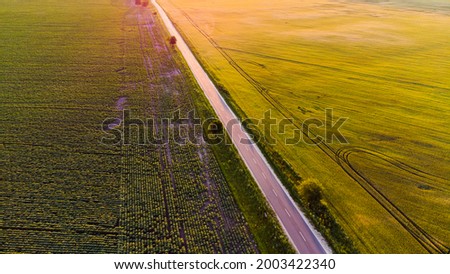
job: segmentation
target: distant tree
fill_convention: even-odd
[[[171,36],[169,40],[169,41],[172,46],[173,48],[174,46],[177,42],[177,40],[175,36]]]
[[[223,124],[218,119],[214,119],[209,125],[209,129],[208,127],[209,132],[215,134],[219,134],[223,133]]]
[[[317,181],[312,179],[308,179],[302,182],[301,181],[299,188],[299,192],[304,201],[309,208],[314,210],[318,208],[322,202],[323,196],[322,190]]]

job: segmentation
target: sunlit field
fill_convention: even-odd
[[[159,0],[193,48],[201,62],[219,86],[224,96],[241,117],[259,119],[269,108],[276,119],[293,118],[294,122],[287,127],[285,134],[271,133],[278,141],[275,146],[261,145],[280,173],[295,172],[285,182],[295,197],[302,181],[314,181],[323,188],[324,202],[357,251],[364,253],[448,253],[450,244],[450,32],[449,1],[370,1],[282,0],[278,1],[234,0]],[[301,142],[295,145],[286,145],[284,140],[308,118],[325,119],[326,109],[332,109],[334,116],[349,118],[340,130],[349,143],[341,143],[337,140],[313,146]],[[322,128],[312,128],[307,134],[306,141],[324,133]],[[338,240],[333,246],[339,250]]]

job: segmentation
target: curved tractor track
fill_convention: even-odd
[[[389,165],[407,172],[412,175],[417,176],[422,178],[442,180],[441,178],[419,170],[381,153],[359,147],[346,147],[337,150],[335,153],[335,160],[346,173],[363,188],[394,218],[410,233],[412,237],[430,253],[448,253],[450,250],[445,244],[428,233],[409,217],[384,194],[376,188],[376,184],[369,178],[356,168],[353,165],[350,159],[350,156],[356,154],[366,154],[380,159]]]
[[[362,153],[376,157],[386,162],[386,164],[402,170],[411,174],[411,175],[429,179],[446,181],[446,179],[442,178],[420,170],[400,161],[379,152],[364,148],[358,147],[345,147],[340,149],[336,149],[325,143],[319,135],[310,129],[304,129],[298,119],[292,119],[292,125],[299,129],[308,141],[315,145],[331,159],[335,162],[356,182],[387,211],[393,218],[399,222],[402,227],[426,250],[430,253],[450,253],[450,247],[445,244],[428,233],[409,217],[384,194],[375,188],[375,184],[366,176],[362,172],[357,170],[352,164],[349,158],[353,153]],[[191,17],[184,11],[172,3],[186,18],[212,45],[228,62],[239,74],[243,77],[278,111],[287,118],[296,118],[296,115],[271,95],[266,87],[247,73],[226,51],[226,48],[220,47],[218,43],[197,25]]]

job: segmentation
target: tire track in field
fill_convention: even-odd
[[[232,48],[224,47],[220,47],[220,49],[226,51],[231,51],[251,55],[266,59],[271,59],[295,64],[315,67],[323,69],[351,74],[366,78],[370,78],[374,79],[379,80],[394,82],[411,85],[414,85],[434,89],[439,89],[447,91],[450,91],[449,88],[433,85],[420,83],[402,79],[398,79],[387,77],[380,76],[367,73],[358,72],[350,70],[335,67],[331,66],[327,66],[318,64],[301,61],[263,54],[259,53],[246,51]]]
[[[146,73],[149,80],[154,79],[164,87],[164,83],[160,83],[160,78],[162,65],[160,58],[155,58],[155,56],[151,56],[149,52],[145,50],[145,46],[152,45],[155,47],[161,47],[157,38],[158,33],[155,33],[155,28],[150,26],[155,23],[150,21],[150,18],[153,22],[153,17],[149,15],[149,11],[146,11],[146,15],[139,14],[137,17],[137,24],[136,28],[139,30],[140,46]],[[169,202],[169,191],[167,188],[170,186],[168,181],[173,179],[173,172],[170,166],[170,162],[168,158],[170,154],[169,145],[157,146],[159,163],[160,163],[159,175],[158,176],[161,181],[161,185],[164,208],[164,213],[167,225],[168,235],[175,233],[173,227],[170,215],[171,210],[171,206]],[[157,112],[162,113],[161,108],[164,109],[163,103],[164,101],[164,95],[156,89],[152,95],[156,97],[155,105],[150,107],[152,109],[157,109]],[[161,135],[164,141],[168,139],[166,128],[169,125],[155,123],[156,134]],[[155,66],[152,64],[155,62],[159,63]],[[155,72],[155,68],[158,68],[158,73]],[[170,185],[174,184],[173,180]],[[150,36],[148,40],[147,35]],[[169,177],[165,176],[167,173]]]
[[[413,175],[436,180],[446,180],[408,165],[379,152],[374,151],[362,148],[348,147],[336,150],[328,144],[323,142],[323,140],[320,136],[310,129],[305,128],[298,122],[294,119],[291,124],[301,131],[303,135],[309,141],[316,146],[332,160],[340,166],[342,170],[356,182],[387,211],[422,247],[430,253],[450,253],[450,248],[440,241],[428,233],[410,218],[382,193],[375,188],[373,182],[354,167],[349,159],[350,154],[357,152],[363,152],[379,158],[383,160],[389,165],[407,172]],[[250,75],[225,51],[226,48],[220,47],[218,43],[198,26],[188,14],[177,6],[172,3],[186,18],[198,32],[207,39],[210,43],[228,62],[239,74],[243,77],[278,111],[287,118],[297,118],[295,114],[287,108],[269,93],[267,88]],[[431,88],[443,88],[418,83],[400,80],[395,80],[398,82],[419,85]],[[392,81],[393,80],[383,77],[379,77],[368,74],[361,74],[361,76],[375,78]],[[327,69],[331,69],[335,70],[336,68],[307,63],[300,64],[320,66]],[[292,62],[292,60],[279,58],[281,60]],[[356,73],[349,71],[343,71],[350,73]]]
[[[366,154],[380,159],[395,167],[415,176],[426,179],[443,180],[443,179],[417,169],[406,164],[381,153],[376,152],[371,150],[359,147],[346,147],[336,150],[336,161],[346,173],[354,179],[364,189],[394,218],[430,253],[448,253],[450,250],[443,242],[428,233],[415,222],[384,194],[378,190],[375,183],[356,168],[353,165],[349,157],[357,153],[362,154]]]

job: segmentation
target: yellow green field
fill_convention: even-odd
[[[262,118],[265,111],[271,109],[274,118],[295,118],[285,134],[276,134],[277,144],[266,148],[266,154],[277,153],[286,161],[285,166],[290,166],[304,180],[310,179],[317,180],[323,188],[326,203],[337,220],[358,251],[365,253],[447,253],[450,245],[450,51],[450,32],[449,1],[398,1],[400,5],[368,3],[362,1],[292,0],[268,1],[238,0],[160,0],[161,5],[165,8],[200,58],[203,65],[226,92],[227,98],[242,117]],[[312,146],[302,142],[294,146],[285,144],[285,139],[308,118],[324,119],[325,109],[331,109],[336,117],[348,117],[341,131],[348,141],[346,145],[336,142]],[[323,134],[321,129],[313,129],[309,137]]]

